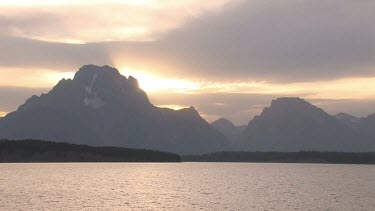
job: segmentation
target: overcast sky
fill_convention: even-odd
[[[219,0],[211,1],[189,0],[172,1],[162,0],[130,0],[90,1],[90,6],[83,1],[32,1],[22,0],[0,1],[0,115],[14,110],[30,96],[47,91],[62,78],[70,77],[84,64],[110,65],[116,67],[125,75],[133,75],[139,79],[141,85],[148,93],[152,102],[156,105],[174,107],[195,106],[209,122],[223,116],[239,124],[245,124],[274,98],[284,96],[301,96],[333,114],[343,111],[360,117],[375,112],[375,18],[375,0],[327,0],[323,1],[293,0],[274,1],[268,0]]]

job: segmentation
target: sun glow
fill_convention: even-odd
[[[123,67],[122,69],[121,67],[121,73],[126,76],[132,76],[136,78],[139,82],[141,88],[144,90],[148,92],[157,92],[161,91],[166,92],[173,92],[182,93],[190,91],[199,89],[199,84],[194,82],[183,79],[163,78],[146,72],[141,70],[136,70],[132,68],[127,67]]]
[[[65,71],[61,71],[48,69],[39,69],[17,68],[10,68],[0,67],[0,86],[21,87],[50,87],[55,85],[63,78],[67,79],[71,78],[70,79],[74,77],[74,72]]]
[[[48,74],[46,74],[45,78],[46,76],[47,81],[51,83],[51,84],[55,84],[59,81],[63,79],[73,79],[75,73],[73,72],[52,72]]]
[[[141,87],[143,89],[147,92],[168,92],[192,94],[203,93],[238,93],[261,94],[293,95],[304,96],[313,99],[318,99],[322,98],[329,99],[364,99],[375,98],[373,91],[375,87],[375,78],[348,78],[326,81],[321,81],[281,84],[277,83],[236,81],[222,82],[198,81],[194,81],[187,79],[164,78],[142,70],[131,68],[121,68],[122,73],[127,76],[131,75],[138,79]]]
[[[7,112],[4,112],[0,111],[0,117],[5,117],[3,116],[7,115]]]
[[[186,108],[190,107],[189,106],[177,105],[171,104],[173,105],[158,105],[158,107],[163,108],[169,108],[175,110],[180,110]]]

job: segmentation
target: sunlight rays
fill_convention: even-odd
[[[141,88],[148,92],[187,92],[199,89],[199,84],[185,79],[183,79],[163,78],[146,72],[141,70],[137,70],[132,68],[127,67],[123,67],[119,69],[121,73],[122,74],[126,76],[132,76],[138,79]]]

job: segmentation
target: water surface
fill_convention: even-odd
[[[315,210],[375,210],[375,166],[365,165],[294,164],[229,163],[58,163],[56,164],[0,164],[0,210]]]

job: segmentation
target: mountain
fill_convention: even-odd
[[[342,113],[338,113],[335,117],[342,122],[358,132],[359,133],[364,135],[371,139],[375,140],[375,114],[369,115],[365,117],[360,118],[352,116],[348,114]]]
[[[239,145],[239,140],[243,131],[245,130],[246,126],[237,126],[235,125],[230,121],[224,118],[221,118],[211,123],[210,125],[225,136],[232,144],[235,147]]]
[[[146,93],[139,87],[138,82],[135,78],[122,76],[117,69],[106,66],[101,67],[87,64],[78,70],[73,79],[62,80],[49,92],[40,96],[32,96],[14,112],[7,115],[0,121],[0,138],[15,139],[35,139],[65,142],[78,144],[115,146],[133,148],[138,148],[168,151],[185,154],[210,152],[227,148],[228,143],[225,137],[210,126],[199,114],[196,109],[192,107],[176,111],[171,109],[154,107],[150,102]]]
[[[360,118],[344,113],[341,112],[334,116],[337,119],[341,122],[353,128],[358,128],[362,120],[362,118]]]
[[[371,115],[366,116],[368,117],[361,118],[361,120],[358,125],[357,128],[360,132],[361,133],[369,137],[374,140],[375,140],[375,114],[371,114]]]
[[[347,125],[343,123],[335,117],[328,114],[321,109],[300,98],[281,98],[273,100],[270,107],[266,107],[259,116],[256,116],[248,125],[242,137],[243,144],[246,149],[265,151],[295,151],[306,150],[329,151],[346,151],[350,152],[375,150],[374,142]]]

